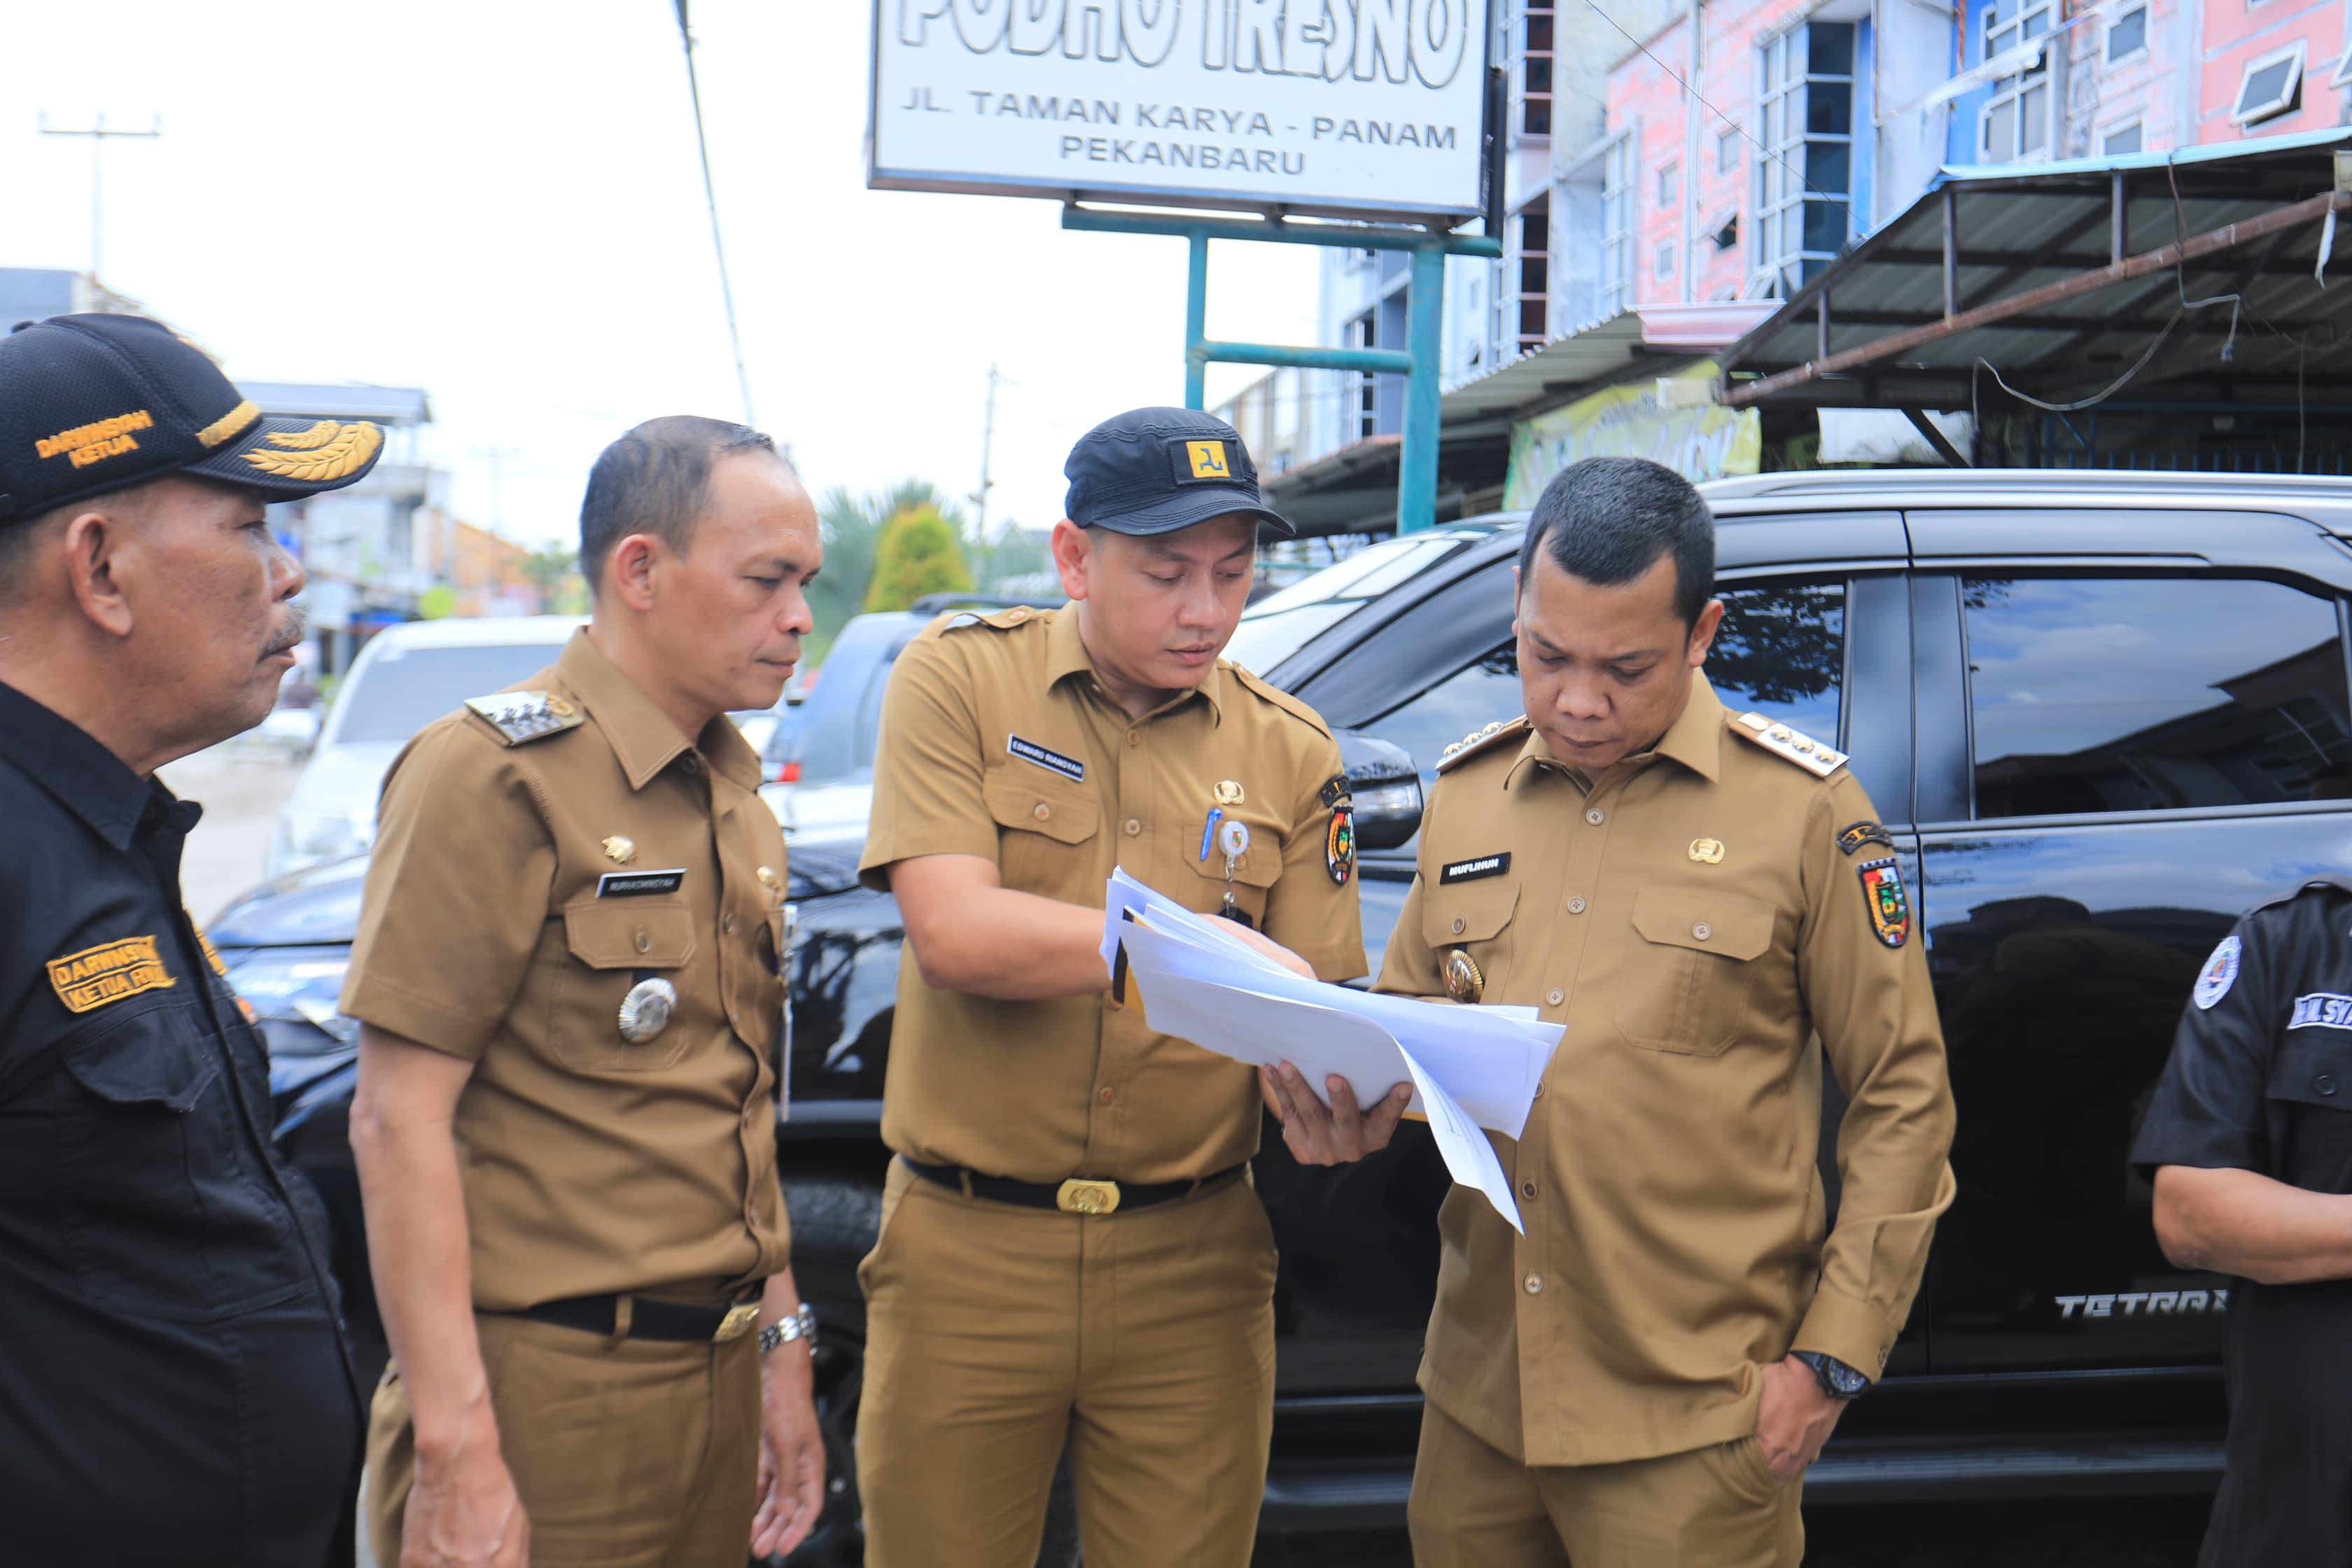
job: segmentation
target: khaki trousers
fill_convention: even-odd
[[[1433,1405],[1426,1404],[1408,1514],[1416,1568],[1797,1568],[1804,1556],[1800,1483],[1782,1488],[1776,1483],[1754,1436],[1652,1459],[1585,1467],[1531,1467],[1491,1447]]]
[[[1276,1258],[1270,1226],[1254,1191],[1244,1181],[1143,1210],[1091,1217],[971,1199],[893,1164],[886,1188],[879,1243],[861,1266],[869,1333],[856,1446],[869,1568],[1031,1568],[1039,1549],[1055,1464],[1067,1447],[1087,1568],[1241,1568],[1250,1558],[1268,1457],[1274,1373],[1272,1297]]]
[[[512,1316],[478,1313],[476,1321],[501,1449],[530,1522],[531,1568],[743,1568],[749,1554],[760,1439],[760,1400],[756,1338],[748,1333],[724,1344],[619,1340]],[[395,1367],[387,1369],[372,1405],[364,1509],[379,1568],[397,1568],[415,1462],[412,1409]]]

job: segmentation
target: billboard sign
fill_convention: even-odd
[[[1184,205],[1269,207],[1333,215],[1470,216],[1478,214],[1489,0],[876,0],[873,82],[867,152],[871,186]]]

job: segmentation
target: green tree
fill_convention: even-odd
[[[960,517],[941,502],[934,487],[925,481],[908,479],[886,491],[859,494],[837,488],[824,495],[818,515],[825,550],[823,572],[807,592],[815,626],[806,658],[814,665],[847,621],[864,610],[874,571],[877,541],[887,522],[902,512],[929,505],[960,529]]]
[[[532,552],[521,564],[524,574],[539,591],[542,614],[585,615],[589,610],[589,592],[584,579],[579,572],[576,551],[562,546],[550,546]]]
[[[876,545],[874,567],[864,606],[867,612],[906,609],[925,594],[971,591],[972,582],[957,529],[934,503],[927,502],[898,510],[884,526]]]

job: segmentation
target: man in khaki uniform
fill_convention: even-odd
[[[894,1151],[878,1245],[863,1267],[869,1333],[857,1456],[873,1568],[1023,1568],[1035,1560],[1055,1465],[1067,1446],[1088,1564],[1242,1564],[1249,1558],[1266,1466],[1273,1387],[1273,1237],[1245,1173],[1258,1139],[1259,1101],[1251,1069],[1146,1028],[1140,1011],[1115,1005],[1099,947],[1105,879],[1117,866],[1201,913],[1227,913],[1330,980],[1362,972],[1347,784],[1335,740],[1314,711],[1218,657],[1246,601],[1258,525],[1290,530],[1261,504],[1246,453],[1231,427],[1199,413],[1153,407],[1107,421],[1073,449],[1067,510],[1052,543],[1071,606],[943,618],[901,655],[886,700],[865,876],[897,893],[908,934],[886,1087],[883,1136]],[[1391,1096],[1365,1119],[1383,1139],[1407,1097]]]
[[[1550,483],[1533,511],[1520,562],[1516,631],[1527,716],[1472,736],[1444,759],[1420,841],[1418,877],[1385,954],[1383,991],[1532,1006],[1567,1027],[1521,1139],[1496,1141],[1527,1226],[1519,1237],[1478,1194],[1457,1186],[1442,1210],[1442,1274],[1420,1382],[1428,1400],[1411,1509],[1415,1556],[1423,1568],[1573,1563],[1574,1568],[1787,1568],[1801,1559],[1801,1479],[1843,1405],[1879,1374],[1920,1280],[1935,1218],[1950,1202],[1953,1112],[1928,978],[1891,841],[1838,751],[1757,715],[1727,712],[1699,673],[1723,608],[1712,599],[1713,523],[1695,489],[1656,464],[1616,458],[1580,461]],[[1826,1238],[1817,1162],[1823,1056],[1852,1100],[1838,1137],[1843,1202]]]
[[[793,1286],[775,1151],[775,1051],[783,1008],[783,845],[752,753],[726,714],[776,700],[810,624],[803,590],[822,555],[813,508],[767,437],[718,421],[672,417],[639,426],[598,458],[583,508],[582,566],[596,587],[594,616],[548,670],[426,727],[394,764],[342,1009],[363,1023],[353,1131],[376,1285],[394,1358],[373,1407],[367,1507],[379,1563],[740,1568],[748,1550],[790,1550],[816,1519],[823,1456],[810,1404],[809,1324]]]

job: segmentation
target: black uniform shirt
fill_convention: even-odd
[[[187,916],[178,892],[181,848],[201,809],[134,773],[90,736],[45,707],[0,684],[0,1506],[10,1563],[134,1561],[169,1545],[174,1562],[320,1563],[355,1462],[363,1418],[341,1339],[316,1197],[272,1157],[266,1056]]]
[[[2205,963],[2132,1154],[2145,1175],[2162,1165],[2247,1170],[2313,1193],[2352,1194],[2352,879],[2326,878],[2247,914]],[[2225,1473],[2200,1563],[2204,1568],[2352,1568],[2352,1280],[2282,1285],[2241,1281],[2231,1292],[2225,1350],[2230,1419]]]

